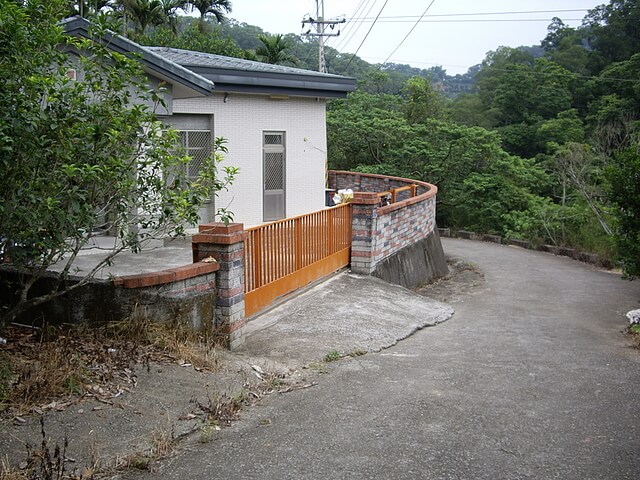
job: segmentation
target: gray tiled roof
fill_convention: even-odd
[[[355,90],[355,79],[338,75],[329,74],[285,66],[269,64],[206,53],[163,47],[143,47],[151,52],[171,62],[182,66],[202,76],[215,83],[217,92],[230,92],[275,95],[289,95],[322,98],[336,98],[343,97]]]
[[[183,66],[212,67],[223,69],[238,70],[246,71],[311,76],[329,78],[345,78],[341,76],[286,66],[276,65],[207,53],[186,50],[166,47],[150,47],[146,46],[145,48],[165,58]]]
[[[149,50],[126,38],[109,31],[105,36],[99,39],[90,36],[89,31],[91,24],[87,19],[77,16],[61,20],[60,24],[68,35],[75,35],[103,42],[116,52],[126,54],[131,53],[140,55],[140,61],[144,67],[149,68],[162,77],[166,77],[173,82],[178,82],[202,94],[209,95],[214,88],[212,81],[168,59]]]

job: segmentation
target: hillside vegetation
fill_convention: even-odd
[[[358,79],[358,91],[343,100],[331,101],[328,110],[329,163],[331,167],[404,176],[435,183],[439,186],[438,221],[441,226],[470,229],[591,251],[619,260],[628,276],[640,274],[640,40],[640,7],[637,0],[613,0],[590,11],[579,28],[570,28],[556,17],[539,45],[515,48],[499,47],[464,75],[448,76],[443,68],[420,69],[398,64],[373,65],[349,53],[341,53],[329,47],[325,52],[328,71]],[[170,46],[315,69],[317,58],[317,41],[294,35],[272,36],[257,27],[226,18],[232,13],[228,1],[212,0],[210,12],[197,18],[178,16],[176,7],[142,26],[133,13],[123,16],[130,4],[172,6],[198,3],[167,0],[128,0],[106,3],[100,10],[120,22],[113,26],[142,44]]]

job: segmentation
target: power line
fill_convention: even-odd
[[[354,21],[358,24],[358,29],[364,22],[356,20],[358,13],[362,10],[363,14],[365,8],[370,2],[370,0],[360,0],[360,1],[353,14],[351,18],[345,24],[344,28],[346,31],[350,24]],[[347,37],[353,36],[350,31],[346,36],[342,36],[334,48],[338,49],[340,45],[344,42]],[[365,16],[369,14],[370,8],[365,15]],[[333,39],[329,38],[327,44]]]
[[[462,19],[440,20],[423,20],[417,23],[479,23],[502,22],[550,22],[549,18],[526,18],[524,19]],[[412,20],[392,20],[390,21],[380,21],[377,23],[410,23]],[[569,21],[581,21],[584,19],[578,18],[568,18],[562,20]]]
[[[432,6],[435,2],[435,0],[432,0],[419,18],[412,27],[407,34],[400,42],[392,52],[386,59],[382,64],[386,63],[391,56],[396,53],[396,52],[400,47],[406,40],[414,30],[421,21],[428,11]]]
[[[588,12],[590,9],[565,9],[561,10],[542,10],[520,11],[494,12],[459,13],[445,14],[438,14],[426,15],[430,18],[435,17],[447,17],[470,16],[506,15],[525,14],[555,13],[584,12]],[[388,16],[380,17],[381,21],[392,19],[409,19],[422,18],[424,15],[419,16],[415,15],[403,15],[399,16]],[[359,18],[353,18],[350,20],[372,20],[374,17],[361,17]]]
[[[335,48],[338,49],[342,46],[342,48],[346,48],[347,46],[357,33],[365,22],[360,19],[354,29],[349,32],[339,43]],[[366,0],[366,2],[363,6],[363,11],[368,5],[368,9],[365,16],[369,14],[377,2],[377,0]]]
[[[368,37],[376,23],[378,17],[379,17],[386,6],[389,0],[385,0],[385,1],[376,18],[369,29],[367,33],[363,39],[355,53],[353,54],[346,67],[345,70],[346,71],[359,51],[362,46]]]

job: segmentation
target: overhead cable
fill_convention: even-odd
[[[458,13],[444,14],[438,14],[426,15],[430,18],[435,17],[448,17],[471,16],[507,15],[526,14],[555,13],[584,12],[588,12],[588,9],[565,9],[561,10],[543,10],[521,11],[495,12]],[[381,16],[378,21],[383,21],[395,19],[409,19],[406,21],[419,17],[416,15],[399,15],[397,16]],[[362,17],[360,18],[352,18],[352,20],[372,20],[372,17]]]
[[[412,27],[404,38],[400,42],[387,58],[384,60],[383,64],[387,62],[392,55],[396,53],[396,52],[402,45],[411,34],[435,2],[435,0],[432,0],[423,12],[422,14]]]
[[[353,54],[348,63],[345,69],[345,71],[347,71],[354,58],[355,58],[360,49],[361,48],[371,32],[376,23],[377,20],[386,6],[389,0],[385,0],[385,1],[376,18],[369,29],[367,33],[363,39],[355,53]]]
[[[355,36],[365,22],[362,20],[358,20],[356,23],[355,28],[349,32],[346,36],[342,37],[342,38],[334,48],[338,49],[342,48],[343,49],[347,47],[347,46]],[[377,2],[377,0],[366,0],[366,3],[363,4],[363,10],[368,7],[365,17],[369,14]]]

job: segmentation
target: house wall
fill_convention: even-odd
[[[313,98],[291,97],[287,99],[272,99],[265,95],[229,94],[225,102],[225,94],[221,92],[205,98],[175,99],[173,105],[174,113],[214,114],[214,136],[226,138],[229,151],[222,165],[239,167],[240,171],[233,186],[226,192],[221,192],[215,202],[216,208],[229,208],[234,214],[234,220],[249,227],[263,223],[263,196],[262,131],[286,131],[286,216],[289,217],[324,209],[324,197],[326,162],[326,138],[325,101]],[[203,223],[210,222],[212,218],[202,218]]]
[[[131,104],[144,104],[157,115],[171,115],[173,108],[173,85],[145,71],[146,78],[149,88],[158,92],[161,87],[163,90],[160,94],[164,102],[164,105],[160,103],[156,104],[150,99],[142,99],[135,88],[128,88],[131,95]],[[69,51],[70,68],[74,68],[77,81],[85,81],[85,75],[80,58],[80,54],[76,51]],[[89,53],[83,52],[85,56]]]

